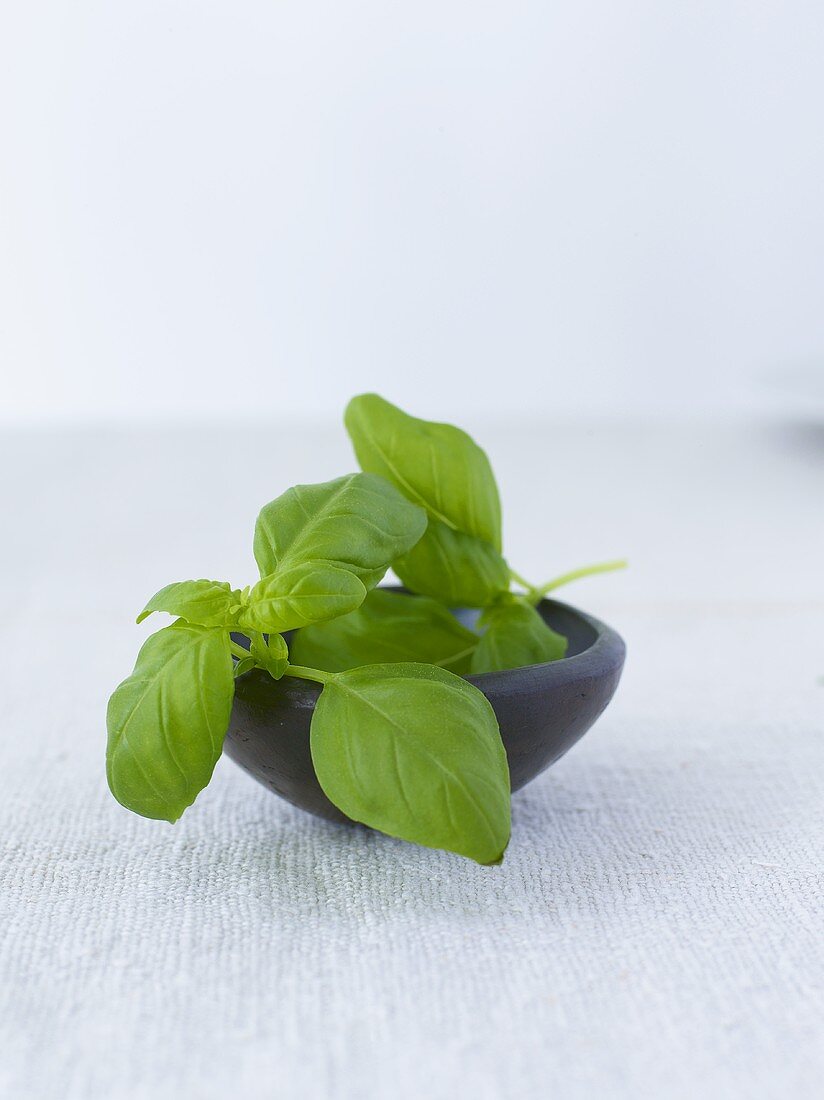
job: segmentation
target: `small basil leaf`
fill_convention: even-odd
[[[321,561],[308,561],[281,569],[259,581],[248,594],[248,601],[238,614],[238,625],[243,629],[272,633],[278,633],[345,614],[360,606],[367,593],[363,583],[353,572]]]
[[[279,633],[273,633],[266,639],[259,633],[255,633],[251,640],[251,651],[256,663],[265,669],[276,680],[282,677],[288,665],[289,656],[287,644]]]
[[[564,657],[567,649],[567,639],[550,628],[544,621],[537,610],[521,597],[507,596],[494,606],[486,610],[479,621],[479,626],[485,628],[472,658],[471,669],[473,674],[509,669],[554,661]]]
[[[166,586],[153,596],[136,620],[140,623],[153,612],[162,611],[182,618],[191,623],[211,627],[232,625],[232,609],[241,601],[239,592],[233,591],[228,583],[201,579],[173,583]]]
[[[250,656],[238,660],[234,667],[234,674],[235,680],[253,668],[258,666],[255,657]]]
[[[500,862],[510,836],[510,781],[507,761],[493,708],[479,690],[448,671],[425,664],[371,665],[338,674],[325,685],[314,710],[310,733],[311,755],[320,784],[331,801],[350,817],[383,832],[430,847],[447,849],[485,864]]]
[[[451,425],[423,420],[409,415],[376,394],[364,394],[351,399],[345,414],[345,422],[359,462],[364,470],[381,475],[394,484],[410,500],[424,507],[431,518],[484,540],[497,550],[501,550],[501,510],[497,486],[487,455],[465,432]]]
[[[479,637],[463,626],[443,605],[428,597],[408,595],[383,589],[376,589],[369,593],[361,607],[349,614],[330,621],[309,626],[297,631],[289,644],[293,663],[332,672],[338,672],[364,665],[386,662],[419,662],[440,665],[459,675],[469,672],[471,655]]]
[[[262,577],[303,562],[322,560],[349,570],[359,576],[367,588],[375,587],[395,558],[408,551],[423,534],[427,521],[425,511],[411,503],[393,486],[383,479],[372,474],[354,473],[327,483],[295,486],[261,510],[255,529],[254,552]]]
[[[234,693],[233,670],[228,632],[186,623],[180,620],[151,636],[140,650],[133,673],[112,693],[107,712],[107,779],[113,795],[124,806],[143,816],[175,821],[208,783],[221,753]]]
[[[488,543],[463,532],[453,530],[437,520],[430,520],[426,533],[410,552],[397,560],[392,566],[404,585],[414,592],[433,597],[453,607],[484,607],[492,603],[509,587],[510,575],[507,564],[498,551]]]

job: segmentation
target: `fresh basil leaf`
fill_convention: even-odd
[[[201,579],[173,583],[166,586],[153,596],[136,620],[140,623],[153,612],[162,611],[182,618],[191,623],[209,627],[232,625],[233,610],[240,602],[240,593],[232,590],[228,583]]]
[[[428,421],[411,416],[376,394],[364,394],[351,399],[345,414],[345,423],[361,467],[366,471],[381,475],[396,486],[410,500],[426,509],[431,519],[437,519],[448,527],[473,535],[501,551],[501,510],[497,485],[487,456],[468,434],[452,425]]]
[[[550,628],[544,621],[537,610],[523,598],[506,595],[495,605],[484,612],[479,621],[479,627],[485,628],[472,658],[471,669],[473,674],[509,669],[554,661],[564,657],[567,649],[567,639]]]
[[[225,630],[186,623],[180,620],[152,635],[140,650],[133,673],[114,692],[108,704],[107,778],[113,795],[124,806],[143,816],[175,821],[208,783],[221,753],[234,693],[233,668],[228,634]]]
[[[428,664],[369,665],[339,674],[325,684],[312,716],[310,739],[312,759],[320,784],[330,800],[351,818],[383,832],[430,847],[447,849],[485,864],[500,863],[510,835],[510,781],[507,760],[493,708],[479,690],[448,671]]]
[[[250,656],[238,660],[235,664],[234,669],[235,680],[247,672],[256,667],[258,663],[255,657]]]
[[[425,507],[430,520],[426,532],[417,544],[394,564],[395,572],[409,589],[456,605],[483,607],[493,602],[500,593],[509,589],[510,571],[501,554],[501,515],[498,491],[487,456],[467,434],[452,426],[414,418],[373,393],[351,399],[344,418],[362,469],[385,476],[412,501]]]
[[[477,635],[465,627],[440,603],[427,597],[410,595],[378,588],[369,593],[362,605],[351,613],[327,622],[311,625],[297,631],[289,644],[293,663],[332,672],[339,672],[367,664],[407,662],[419,662],[440,665],[459,675],[469,672],[470,658],[478,639]]]
[[[256,663],[265,669],[276,680],[281,678],[285,672],[288,665],[289,654],[286,642],[279,633],[272,633],[266,639],[259,633],[254,633],[251,639],[251,652]]]
[[[354,573],[323,561],[307,561],[300,564],[285,567],[266,577],[253,586],[247,597],[247,602],[238,615],[239,628],[270,633],[278,633],[345,614],[360,606],[367,593],[363,583]]]
[[[438,599],[452,607],[484,607],[492,603],[509,587],[510,577],[507,563],[490,544],[470,535],[452,529],[437,520],[430,520],[426,533],[413,549],[393,564],[393,569],[404,585],[412,591]]]
[[[393,486],[383,479],[372,474],[354,473],[327,483],[295,486],[263,508],[257,520],[254,542],[254,552],[262,578],[302,562],[322,560],[349,570],[359,576],[368,589],[376,585],[394,559],[407,552],[423,534],[427,521],[425,511],[411,503]]]

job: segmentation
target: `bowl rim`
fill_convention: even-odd
[[[625,659],[626,646],[622,637],[611,627],[595,617],[574,606],[561,601],[544,598],[535,606],[538,611],[558,608],[582,621],[595,631],[595,637],[592,643],[579,653],[550,662],[519,666],[512,669],[467,675],[463,678],[488,694],[500,697],[522,694],[525,689],[546,689],[558,684],[589,680],[610,673],[620,673]],[[302,696],[313,705],[322,690],[322,684],[311,681],[288,677],[289,696],[296,701]],[[236,685],[253,676],[261,670],[252,669],[237,678]],[[386,585],[388,589],[411,594],[402,585]]]

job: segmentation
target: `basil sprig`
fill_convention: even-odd
[[[235,679],[255,667],[265,670],[276,682],[289,675],[323,685],[311,722],[310,746],[316,774],[329,799],[351,818],[396,837],[458,853],[486,865],[501,862],[510,834],[509,771],[495,715],[485,696],[462,676],[557,660],[565,655],[567,640],[549,628],[535,607],[543,594],[577,577],[621,566],[616,562],[580,569],[535,588],[510,569],[502,555],[501,510],[497,486],[486,454],[460,429],[411,417],[375,394],[350,401],[345,420],[363,470],[323,484],[295,486],[261,509],[255,528],[254,553],[261,578],[240,590],[223,581],[191,580],[168,584],[150,599],[137,620],[162,611],[177,619],[144,642],[132,674],[113,692],[108,709],[107,775],[111,791],[122,805],[146,817],[176,821],[208,783],[222,749],[232,707]],[[411,592],[404,594],[375,588],[391,566]],[[450,607],[479,608],[477,630],[461,624]],[[234,641],[232,634],[246,635],[246,646]],[[513,581],[526,591],[510,592]]]
[[[454,605],[482,607],[492,603],[500,592],[509,588],[510,571],[501,554],[501,508],[497,485],[486,453],[462,430],[447,424],[432,422],[411,416],[374,393],[352,398],[345,414],[345,423],[362,469],[383,476],[411,500],[426,510],[429,521],[426,533],[409,552],[394,562],[394,570],[408,588]]]
[[[345,412],[345,424],[362,469],[382,475],[408,498],[426,510],[429,522],[424,536],[392,566],[409,591],[437,599],[449,607],[470,607],[484,609],[478,623],[482,636],[470,658],[471,673],[482,673],[557,660],[565,655],[567,641],[548,627],[534,607],[547,592],[580,577],[625,566],[621,560],[583,568],[536,587],[523,580],[502,558],[501,509],[496,481],[486,453],[464,432],[451,426],[410,416],[375,393],[353,397]],[[513,582],[527,590],[518,597],[509,591]],[[337,634],[346,634],[349,628],[341,622]]]

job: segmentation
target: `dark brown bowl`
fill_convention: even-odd
[[[564,603],[543,599],[538,608],[546,623],[569,639],[568,656],[559,661],[466,677],[487,696],[496,714],[509,763],[512,791],[519,789],[562,756],[593,725],[612,698],[620,678],[625,656],[625,642],[610,627]],[[322,686],[287,676],[277,682],[262,670],[254,669],[236,680],[235,698],[224,751],[247,772],[277,794],[302,809],[336,822],[350,821],[327,798],[320,787],[311,760],[309,738],[311,717]],[[458,612],[458,617],[469,623],[476,612]]]

